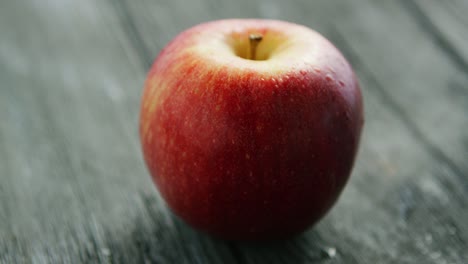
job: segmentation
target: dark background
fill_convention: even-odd
[[[301,263],[468,263],[468,15],[468,2],[464,0],[339,1],[281,0],[237,1],[195,0],[191,1],[133,0],[24,0],[0,2],[0,263],[7,263]],[[319,31],[339,47],[354,67],[360,80],[365,100],[366,122],[359,154],[351,180],[336,206],[319,224],[302,235],[286,241],[253,244],[217,240],[195,231],[170,214],[155,189],[142,160],[137,129],[139,105],[145,75],[152,61],[164,45],[182,30],[204,21],[233,17],[252,17],[282,19],[303,24]]]

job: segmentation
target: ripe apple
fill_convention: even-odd
[[[163,197],[173,212],[193,226],[219,237],[233,240],[282,238],[301,232],[319,220],[336,201],[350,175],[358,147],[363,121],[363,105],[359,85],[350,65],[335,46],[318,33],[306,27],[292,23],[269,20],[221,20],[198,25],[180,34],[161,51],[148,74],[142,100],[140,123],[140,134],[144,158],[155,183]]]

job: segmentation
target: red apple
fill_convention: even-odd
[[[350,175],[358,147],[363,121],[363,105],[359,85],[350,65],[336,47],[317,32],[298,24],[269,20],[221,20],[198,25],[180,34],[162,50],[148,74],[142,101],[140,124],[140,135],[145,161],[161,194],[174,213],[196,228],[226,239],[260,239],[281,238],[301,232],[319,220],[336,201]]]

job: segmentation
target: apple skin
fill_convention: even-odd
[[[198,25],[180,34],[161,51],[148,74],[142,99],[140,122],[140,136],[145,162],[160,193],[174,213],[191,225],[218,237],[230,240],[259,240],[285,238],[302,232],[323,217],[336,201],[349,178],[358,148],[363,121],[363,105],[359,84],[349,63],[331,43],[315,31],[293,23],[269,20],[221,20]],[[264,60],[249,60],[241,57],[250,32],[262,33],[264,38],[258,47],[258,55]]]

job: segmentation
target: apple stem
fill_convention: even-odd
[[[250,34],[249,37],[249,44],[248,59],[253,60],[257,59],[256,58],[256,50],[258,45],[263,38],[264,37],[260,34]]]

